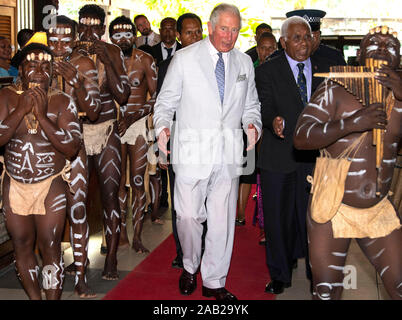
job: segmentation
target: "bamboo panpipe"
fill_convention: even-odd
[[[40,84],[32,82],[29,82],[28,85],[28,89],[29,89],[40,86]],[[16,92],[17,94],[21,94],[25,91],[21,90],[17,90]]]
[[[387,61],[381,60],[375,60],[371,58],[366,59],[366,66],[360,66],[356,67],[352,66],[332,66],[329,73],[315,73],[314,76],[319,77],[325,77],[345,88],[350,93],[365,106],[368,106],[375,103],[381,103],[384,111],[389,115],[392,104],[387,102],[387,98],[388,92],[387,88],[382,86],[374,77],[381,74],[375,71],[375,69],[388,64]],[[379,170],[383,159],[384,145],[383,147],[384,129],[373,129],[373,145],[376,146],[376,164],[377,174],[376,195],[380,196],[379,186],[380,184]]]
[[[58,75],[57,78],[57,89],[58,89],[64,92],[65,91],[64,80],[62,76],[60,75]],[[57,62],[59,62],[64,61],[63,57],[54,57],[54,61]]]
[[[77,41],[76,44],[76,46],[81,46],[85,47],[85,48],[88,53],[88,55],[94,62],[96,65],[96,54],[89,54],[90,50],[90,49],[93,45],[93,42],[89,41]]]

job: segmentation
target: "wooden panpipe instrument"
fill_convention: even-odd
[[[57,86],[56,84],[57,89],[58,89],[64,92],[65,90],[65,85],[63,77],[61,75],[57,75],[57,77],[55,77],[57,80]],[[64,61],[64,57],[60,56],[61,57],[54,57],[54,62],[59,62]]]
[[[40,84],[32,82],[29,82],[28,85],[28,89],[29,89],[40,86]],[[25,91],[21,90],[17,90],[17,92],[16,90],[17,94],[21,94]]]
[[[390,93],[388,89],[380,84],[374,77],[380,74],[374,70],[389,63],[383,60],[375,60],[371,58],[367,58],[365,66],[332,66],[329,73],[317,73],[313,76],[320,77],[325,77],[345,88],[350,93],[364,106],[368,106],[375,103],[381,104],[389,119],[389,116],[393,106],[393,100],[389,95]],[[384,149],[383,145],[384,137],[384,129],[373,129],[373,145],[376,146],[376,165],[377,173],[376,196],[380,196],[379,185],[380,187],[380,168],[383,158]]]
[[[76,43],[76,47],[83,47],[87,51],[88,55],[94,62],[96,65],[96,54],[90,54],[91,50],[92,45],[93,47],[93,42],[91,41],[77,41]]]

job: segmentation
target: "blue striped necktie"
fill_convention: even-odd
[[[217,82],[220,96],[221,102],[222,104],[224,99],[225,81],[225,69],[223,57],[221,52],[217,52],[219,57],[216,65],[215,72]]]
[[[297,65],[299,69],[299,71],[297,79],[297,83],[304,106],[307,104],[307,90],[306,79],[303,70],[305,65],[303,64],[305,63],[298,63]]]

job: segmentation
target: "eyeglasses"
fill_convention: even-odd
[[[308,42],[312,41],[313,37],[310,35],[303,35],[305,36],[298,35],[294,35],[294,36],[287,38],[289,40],[297,44],[303,41]]]
[[[121,33],[117,33],[113,34],[112,38],[117,41],[118,40],[122,39],[123,37],[127,39],[129,39],[133,37],[135,35],[131,32],[119,32]]]

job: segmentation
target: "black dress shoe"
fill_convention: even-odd
[[[291,285],[290,283],[286,283],[278,280],[272,280],[266,285],[265,290],[266,293],[276,294],[280,294],[284,292],[284,289],[290,287]]]
[[[181,294],[186,295],[191,295],[195,290],[197,285],[196,280],[196,274],[192,274],[183,269],[183,271],[180,277],[179,282],[179,287]]]
[[[177,255],[176,257],[172,262],[172,267],[174,268],[181,269],[183,268],[183,264],[182,259],[180,259]]]
[[[231,301],[238,300],[235,296],[224,288],[225,287],[215,289],[211,289],[203,286],[202,289],[202,295],[205,297],[215,297],[216,300]]]

